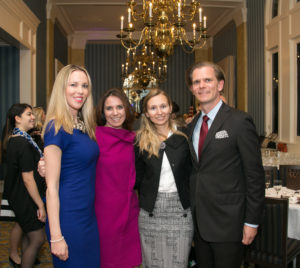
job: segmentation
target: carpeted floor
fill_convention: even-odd
[[[14,224],[15,223],[11,222],[0,221],[0,268],[10,268],[9,259],[8,261],[9,255],[9,239],[10,231]],[[41,264],[35,266],[35,268],[53,268],[51,255],[48,243],[46,241],[39,253],[38,258],[40,259],[41,263]],[[1,191],[0,193],[0,201],[1,199]]]

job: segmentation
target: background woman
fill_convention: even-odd
[[[68,65],[60,71],[55,81],[47,112],[44,131],[46,175],[47,188],[46,195],[49,226],[47,224],[48,235],[51,245],[51,251],[54,255],[53,260],[54,267],[90,267],[100,268],[99,250],[99,237],[94,206],[95,188],[95,176],[96,164],[99,153],[98,147],[95,141],[94,128],[95,124],[91,88],[91,81],[87,72],[84,68],[74,65]]]
[[[37,143],[41,150],[43,150],[44,146],[44,144],[41,136],[44,123],[45,119],[45,113],[43,108],[41,107],[33,107],[33,113],[35,117],[35,125],[33,129],[31,129],[29,133],[32,137],[36,143]]]
[[[189,200],[189,177],[191,164],[189,148],[186,136],[176,128],[175,124],[171,119],[172,108],[171,101],[164,91],[157,89],[153,89],[145,98],[143,102],[144,117],[143,117],[140,130],[137,132],[136,163],[136,184],[139,194],[139,203],[140,207],[139,222],[139,227],[142,245],[143,261],[143,267],[178,268],[185,268],[188,264],[188,258],[192,240],[193,232],[193,226]]]
[[[33,267],[36,256],[44,241],[44,235],[43,228],[46,217],[45,207],[41,196],[44,196],[43,180],[36,171],[37,164],[42,154],[40,149],[27,132],[34,127],[35,119],[30,105],[26,104],[14,104],[9,110],[7,116],[6,131],[3,145],[6,153],[7,172],[5,178],[5,193],[9,203],[16,216],[16,224],[12,232],[12,236],[20,237],[23,231],[23,238],[22,249],[23,253],[21,267],[23,268],[27,267],[29,268]],[[17,257],[11,255],[9,259],[11,264],[15,267],[19,267]],[[15,243],[16,251],[18,243]]]
[[[134,116],[127,98],[123,91],[113,88],[105,92],[97,107],[97,120],[96,137],[99,147],[100,153],[96,171],[96,193],[95,206],[99,230],[101,250],[101,268],[113,268],[117,267],[130,268],[137,266],[141,264],[141,251],[139,234],[138,229],[138,200],[133,188],[135,183],[134,142],[135,134],[130,131]]]

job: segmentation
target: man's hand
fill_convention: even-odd
[[[257,229],[259,228],[252,227],[245,225],[244,224],[243,232],[243,236],[242,243],[245,245],[250,245],[253,241],[257,233]]]

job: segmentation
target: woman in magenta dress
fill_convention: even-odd
[[[96,109],[97,116],[96,139],[99,146],[100,153],[96,169],[96,178],[95,207],[100,239],[100,249],[101,268],[131,268],[139,266],[142,262],[140,240],[138,226],[138,217],[139,211],[137,195],[134,190],[135,180],[135,169],[134,142],[135,136],[134,132],[130,131],[134,116],[130,105],[124,92],[118,89],[113,88],[105,92]]]

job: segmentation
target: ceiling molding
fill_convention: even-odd
[[[60,24],[63,28],[66,31],[67,35],[72,35],[75,31],[75,30],[69,17],[64,10],[64,9],[58,7],[56,10],[56,14],[55,14],[57,19],[59,20]]]
[[[23,45],[28,48],[32,49],[34,51],[36,47],[36,40],[35,38],[38,25],[39,25],[40,21],[28,7],[23,1],[13,0],[0,0],[0,27],[15,39]]]
[[[246,22],[247,20],[247,9],[245,8],[236,8],[238,9],[228,11],[223,13],[223,15],[218,18],[214,23],[210,25],[209,30],[209,32],[211,36],[215,36],[218,32],[222,30],[223,27],[233,20],[235,22],[236,26],[240,26],[239,25]]]
[[[79,32],[85,33],[85,35],[80,34],[82,39],[84,35],[88,40],[118,40],[115,35],[119,33],[119,19],[113,16],[119,17],[126,8],[127,4],[127,0],[122,1],[118,0],[103,0],[89,0],[85,1],[81,0],[48,0],[52,5],[56,5],[56,7],[50,7],[53,11],[48,13],[55,17],[56,17],[67,34],[68,36],[77,36]],[[200,0],[200,5],[203,9],[207,9],[207,13],[209,17],[208,30],[208,34],[212,37],[226,25],[230,21],[234,20],[237,26],[246,20],[246,0]],[[72,46],[80,46],[85,42],[81,42],[70,41]],[[136,1],[137,5],[142,5],[142,1]],[[92,15],[93,16],[88,16],[90,10]],[[108,9],[110,13],[106,13]],[[191,0],[187,0],[189,3]]]

